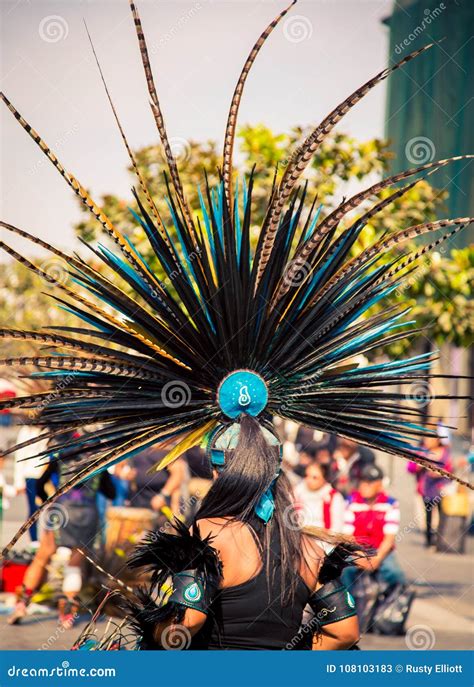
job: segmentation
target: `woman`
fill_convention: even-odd
[[[25,574],[22,585],[15,591],[17,597],[14,609],[8,620],[9,624],[20,624],[27,614],[29,605],[34,594],[41,586],[47,574],[47,567],[55,553],[61,548],[65,562],[62,586],[62,593],[58,599],[58,609],[59,625],[64,629],[72,629],[80,607],[78,596],[82,588],[84,558],[78,549],[91,549],[99,529],[99,514],[97,506],[97,495],[100,491],[106,498],[113,498],[115,494],[114,487],[109,473],[104,471],[60,497],[57,502],[46,511],[38,549]],[[66,450],[56,452],[54,442],[52,442],[50,460],[46,469],[37,481],[36,493],[43,502],[47,499],[46,486],[48,482],[62,484],[67,478],[70,461]],[[64,442],[80,439],[79,433],[71,432],[60,436]]]
[[[153,573],[152,587],[140,603],[131,603],[130,608],[143,648],[169,648],[184,641],[193,649],[280,649],[301,647],[304,638],[319,634],[318,649],[348,649],[358,641],[358,626],[351,598],[337,591],[342,585],[333,586],[329,578],[338,576],[344,559],[355,547],[341,537],[339,546],[326,563],[324,552],[317,538],[290,523],[288,518],[293,508],[291,488],[285,475],[280,472],[280,446],[275,436],[251,417],[242,414],[239,422],[232,425],[211,440],[210,453],[216,479],[195,517],[191,534],[180,526],[174,535],[151,534],[149,541],[138,548],[130,563],[134,567],[145,566]],[[159,588],[172,571],[174,592],[163,607],[154,602],[152,588]],[[316,617],[310,633],[301,630],[303,611],[307,603],[312,604]],[[333,536],[321,532],[328,543],[337,541]],[[331,604],[321,601],[327,593],[331,595]],[[326,606],[330,606],[333,613],[328,623]],[[182,565],[168,565],[173,558]]]
[[[345,502],[343,497],[328,481],[329,466],[314,461],[307,466],[304,479],[294,490],[296,506],[301,512],[304,524],[328,529],[337,532],[342,532],[344,527]]]
[[[300,609],[308,600],[323,629],[347,621],[352,613],[343,589],[325,576],[330,567],[336,578],[344,557],[338,548],[323,562],[317,544],[283,516],[291,505],[285,477],[280,475],[279,450],[268,447],[243,413],[267,423],[273,415],[321,432],[331,431],[352,441],[424,464],[413,438],[426,434],[419,424],[423,410],[406,406],[409,397],[395,386],[429,384],[432,354],[374,364],[354,362],[367,351],[417,332],[400,326],[403,313],[385,301],[406,276],[403,269],[471,221],[464,218],[445,219],[405,228],[358,247],[365,222],[386,206],[381,201],[340,233],[337,226],[365,200],[428,167],[413,169],[387,179],[344,201],[323,220],[298,184],[322,142],[341,118],[371,89],[431,45],[404,56],[400,62],[382,70],[340,103],[287,157],[288,164],[266,196],[265,220],[260,224],[254,214],[256,193],[265,195],[256,169],[238,186],[232,165],[237,116],[244,85],[258,51],[290,8],[284,9],[267,27],[252,48],[237,83],[229,110],[219,182],[207,181],[198,206],[191,205],[168,140],[137,5],[130,3],[152,108],[170,172],[166,193],[170,213],[163,222],[121,130],[141,187],[134,216],[145,233],[149,258],[143,256],[96,204],[79,181],[63,167],[49,147],[3,93],[1,99],[114,242],[113,250],[91,247],[91,263],[64,252],[4,221],[2,228],[45,247],[68,264],[75,285],[56,284],[60,296],[83,322],[57,333],[5,331],[4,337],[31,339],[40,349],[28,364],[39,362],[45,379],[53,379],[61,394],[46,405],[47,420],[56,426],[69,426],[72,418],[82,426],[92,425],[101,449],[86,462],[80,461],[54,499],[141,449],[174,446],[159,467],[164,468],[209,436],[212,463],[222,469],[194,521],[192,532],[177,524],[178,534],[154,533],[134,562],[150,565],[155,586],[136,613],[136,622],[143,626],[144,643],[163,645],[175,622],[185,622],[197,642],[208,632],[209,644],[216,645],[220,619],[224,647],[251,640],[254,646],[282,647],[300,620]],[[255,634],[256,617],[243,634],[244,603],[232,604],[232,596],[254,585],[264,586],[268,598],[287,619],[267,617],[263,636]],[[395,262],[377,263],[380,257],[414,237],[443,229],[423,251],[401,252]],[[1,245],[11,256],[51,283],[53,279],[6,243]],[[4,547],[5,555],[43,511],[37,510]],[[246,573],[234,570],[235,538],[240,537],[238,552]],[[26,401],[32,410],[44,407],[44,397],[35,394]],[[163,600],[164,585],[171,574],[173,592]],[[228,423],[242,417],[242,435]],[[2,365],[17,366],[19,358],[4,358]],[[243,557],[249,534],[256,545]],[[25,398],[9,401],[9,408],[25,404]],[[369,314],[375,301],[382,306],[380,312]],[[44,344],[53,348],[52,355],[43,355]],[[450,159],[429,164],[442,167]],[[201,539],[199,524],[209,537]],[[166,224],[174,228],[171,239]],[[107,266],[107,278],[99,266]]]
[[[37,510],[38,506],[36,501],[37,497],[37,484],[45,470],[45,466],[36,464],[34,460],[28,460],[31,456],[42,451],[47,448],[47,442],[44,440],[35,442],[34,450],[30,447],[20,447],[14,453],[15,462],[14,471],[14,483],[17,493],[25,493],[27,501],[28,511],[29,517]],[[40,436],[41,432],[40,428],[25,423],[20,428],[17,437],[17,444],[22,445],[27,442]],[[33,542],[38,542],[38,530],[36,522],[32,526],[29,532],[30,537]]]
[[[443,490],[449,482],[446,478],[431,470],[419,466],[414,463],[409,463],[409,470],[417,475],[417,485],[418,491],[422,497],[425,511],[425,546],[428,548],[434,545],[437,534],[433,527],[433,512],[436,508],[440,519],[442,515],[441,504]],[[424,437],[422,446],[425,450],[422,457],[426,457],[435,462],[437,466],[447,471],[451,471],[452,464],[449,446],[445,444],[444,437],[439,435],[436,436]]]
[[[167,469],[159,471],[153,471],[153,467],[166,455],[166,452],[151,448],[140,452],[130,459],[130,471],[127,476],[130,482],[128,505],[137,508],[149,508],[158,513],[165,506],[171,506],[175,513],[179,511],[180,492],[186,477],[185,463],[182,459],[178,459]]]

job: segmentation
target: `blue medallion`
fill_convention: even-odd
[[[218,403],[223,413],[228,417],[232,419],[237,418],[243,412],[255,417],[260,414],[267,404],[268,400],[268,390],[265,382],[259,374],[248,370],[238,370],[228,375],[221,383],[218,390]]]

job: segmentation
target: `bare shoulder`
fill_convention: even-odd
[[[197,521],[201,537],[212,536],[212,545],[219,549],[225,546],[234,536],[236,527],[240,527],[240,524],[229,522],[228,518],[213,518],[209,519],[201,519]]]
[[[197,523],[202,538],[210,535],[212,538],[212,545],[222,554],[226,553],[231,554],[238,550],[254,550],[255,544],[252,535],[248,527],[243,522],[233,521],[227,518],[213,518],[209,519],[200,519]]]
[[[320,540],[316,539],[318,538],[308,533],[303,533],[301,539],[302,548],[303,554],[309,561],[314,561],[319,566],[323,560],[325,556],[325,552]]]
[[[317,587],[320,568],[323,562],[325,556],[325,552],[317,538],[309,534],[303,533],[301,537],[301,565],[300,574],[308,587],[314,591]]]

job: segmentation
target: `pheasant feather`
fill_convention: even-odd
[[[288,154],[289,163],[279,184],[276,177],[268,199],[268,210],[253,250],[255,169],[237,185],[232,178],[232,155],[238,110],[247,76],[266,39],[289,10],[283,10],[257,40],[246,61],[234,91],[225,134],[222,175],[214,187],[205,176],[199,192],[199,207],[192,207],[186,196],[164,123],[137,5],[130,3],[152,108],[169,169],[162,191],[169,212],[159,214],[123,130],[100,68],[100,74],[122,139],[138,178],[137,207],[129,221],[142,229],[147,241],[147,258],[114,225],[4,94],[0,98],[100,224],[108,243],[84,243],[88,253],[70,255],[8,222],[0,222],[7,235],[20,236],[66,262],[65,279],[57,283],[47,271],[3,240],[0,247],[53,288],[47,290],[57,306],[75,316],[76,322],[25,332],[2,324],[0,338],[30,343],[33,352],[0,360],[1,369],[25,372],[45,387],[0,402],[0,409],[26,409],[41,430],[40,436],[21,444],[37,454],[31,459],[45,462],[48,454],[39,441],[54,438],[58,451],[68,449],[68,479],[24,525],[5,548],[5,553],[55,499],[92,476],[153,444],[169,451],[163,466],[206,436],[213,428],[229,421],[225,403],[240,403],[244,413],[252,393],[244,383],[226,399],[222,389],[235,376],[263,385],[265,401],[256,413],[265,424],[275,415],[324,431],[329,431],[412,461],[465,484],[463,480],[447,473],[419,449],[419,439],[436,431],[417,403],[416,389],[441,376],[430,372],[437,353],[359,366],[355,357],[420,333],[407,309],[390,303],[391,295],[412,275],[421,257],[473,221],[468,217],[427,222],[386,233],[365,249],[356,248],[369,220],[416,185],[423,176],[470,155],[453,157],[413,168],[380,181],[339,204],[332,212],[320,220],[321,205],[307,203],[307,187],[295,187],[319,145],[340,119],[378,83],[432,46],[426,46],[376,75],[333,110],[295,152]],[[409,240],[437,232],[441,234],[415,250],[406,249]],[[376,201],[350,223],[345,217],[374,196]],[[391,188],[384,199],[376,195]],[[379,260],[390,251],[388,262]]]

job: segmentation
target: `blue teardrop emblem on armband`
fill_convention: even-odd
[[[228,375],[221,383],[218,390],[218,403],[223,413],[229,418],[234,419],[244,412],[254,417],[260,414],[267,404],[268,400],[268,391],[266,383],[260,375],[252,371],[246,370],[238,370]]]
[[[355,601],[353,597],[348,590],[347,592],[346,590],[346,599],[349,607],[353,609],[354,607],[355,609]]]
[[[185,599],[189,602],[194,603],[198,602],[202,596],[202,591],[198,583],[194,582],[189,585],[184,591],[183,595]]]

